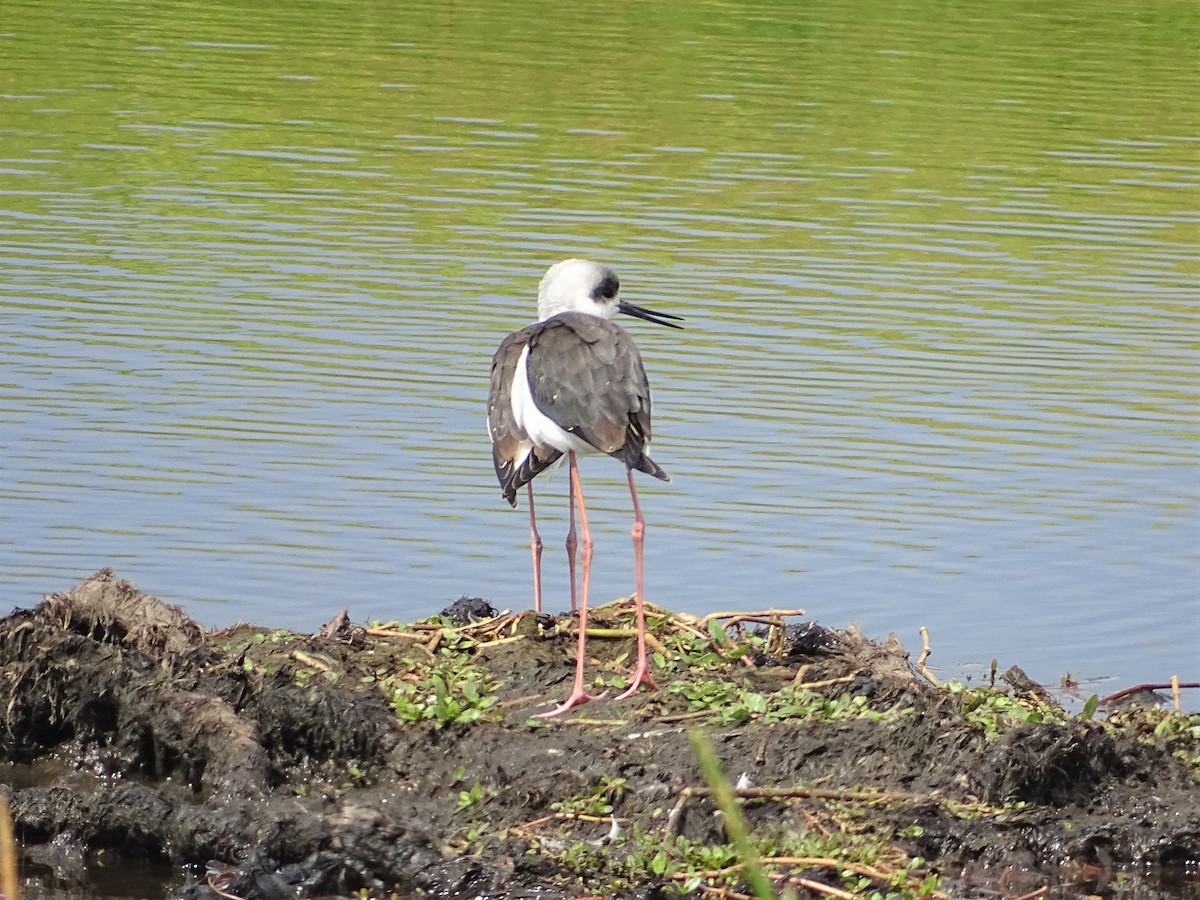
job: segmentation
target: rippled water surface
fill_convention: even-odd
[[[86,0],[46,17],[37,3],[5,2],[0,42],[0,564],[5,603],[30,604],[107,564],[212,626],[242,620],[309,629],[346,606],[355,619],[426,616],[465,592],[514,608],[530,603],[526,517],[499,499],[483,423],[490,356],[503,335],[533,320],[536,284],[548,263],[579,254],[616,266],[626,299],[687,316],[684,333],[630,321],[655,387],[655,455],[674,483],[645,482],[648,599],[684,611],[794,605],[832,626],[855,620],[875,636],[896,630],[911,647],[926,624],[942,668],[1019,663],[1043,681],[1070,671],[1112,685],[1193,675],[1200,634],[1200,560],[1196,305],[1200,290],[1200,16],[1192,3],[849,4],[840,9],[783,11],[778,4],[459,5],[315,4],[104,5]],[[632,589],[628,501],[619,464],[601,457],[583,464],[597,538],[595,600]],[[565,472],[539,481],[551,607],[565,607]]]

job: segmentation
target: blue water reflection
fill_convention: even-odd
[[[854,24],[813,19],[810,32],[714,5],[662,42],[621,16],[608,20],[633,69],[582,79],[532,27],[526,44],[453,39],[432,6],[407,23],[362,30],[333,18],[295,23],[273,6],[264,40],[247,42],[217,6],[206,20],[157,23],[133,56],[120,56],[124,23],[110,17],[50,34],[24,20],[6,40],[17,79],[0,119],[0,573],[10,602],[29,604],[106,564],[214,626],[240,619],[310,629],[344,606],[358,619],[425,616],[465,592],[516,608],[530,603],[525,519],[498,498],[482,413],[491,353],[503,335],[532,320],[536,283],[547,264],[569,255],[595,256],[619,269],[627,299],[687,316],[683,334],[630,323],[655,385],[655,456],[675,482],[645,484],[648,599],[681,610],[800,605],[829,625],[856,619],[872,635],[930,627],[942,666],[1020,663],[1044,681],[1072,671],[1122,684],[1189,672],[1200,642],[1196,352],[1197,119],[1179,113],[1176,88],[1192,76],[1185,59],[1127,53],[1128,34],[1097,34],[1090,80],[1061,80],[1052,53],[1066,37],[1022,30],[981,61],[974,53],[996,14],[928,32],[950,67],[938,83],[901,9],[872,40],[827,59],[814,37],[853,34]],[[603,458],[584,463],[598,541],[594,596],[626,595],[633,580],[620,467]],[[544,538],[561,541],[566,478],[540,478]],[[565,565],[547,552],[547,595],[565,607]],[[76,46],[79,71],[62,77],[40,60]],[[971,86],[954,77],[968,59],[981,70]],[[651,44],[664,69],[636,69]]]

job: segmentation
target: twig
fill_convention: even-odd
[[[653,721],[666,724],[679,722],[693,719],[702,718],[714,715],[714,711],[710,709],[703,709],[694,711],[667,715],[655,717]]]
[[[711,635],[694,623],[699,620],[689,621],[681,617],[677,617],[671,623],[677,632],[685,632],[695,637],[705,640],[711,639]]]
[[[819,893],[840,898],[844,900],[853,900],[857,896],[850,892],[819,882],[797,876],[788,876],[786,879],[789,884],[793,884],[804,887]]]
[[[916,794],[904,792],[867,792],[847,790],[796,787],[791,788],[752,787],[732,790],[735,796],[744,799],[817,799],[871,803],[918,802],[928,798]],[[705,796],[709,794],[709,789],[705,787],[690,787],[683,790],[691,792],[691,796]]]
[[[243,897],[223,890],[214,883],[214,880],[211,876],[206,879],[208,888],[219,896],[227,899],[228,900],[246,900]]]
[[[771,735],[771,731],[766,731],[763,736],[756,750],[754,761],[756,765],[761,765],[765,763],[767,756],[769,743]]]
[[[919,630],[922,640],[922,650],[916,663],[916,670],[934,686],[941,687],[941,681],[935,677],[932,673],[927,670],[925,663],[932,651],[931,649],[928,630],[925,626],[921,626]]]
[[[310,654],[300,650],[295,650],[289,655],[295,660],[305,666],[324,672],[328,672],[332,670],[333,666]]]
[[[783,610],[771,608],[763,611],[723,611],[710,613],[700,618],[699,622],[704,625],[714,619],[739,619],[744,620],[756,617],[766,618],[771,617],[794,617],[806,615],[806,611],[802,609]]]
[[[493,638],[486,642],[486,648],[492,648],[517,642],[526,639],[527,635],[523,634],[516,634],[502,638]]]
[[[1048,892],[1048,887],[1044,886],[1024,895],[1012,899],[1015,900],[1035,900],[1038,898],[1044,897]]]
[[[615,820],[619,823],[626,823],[625,819],[616,819],[612,815],[598,816],[583,813],[569,812],[556,812],[512,827],[511,831],[523,834],[548,822],[566,820],[593,823],[610,823]]]
[[[830,858],[820,857],[768,857],[763,859],[764,864],[780,865],[808,866],[849,871],[859,875],[882,881],[890,877],[889,873],[868,865]]]
[[[1192,682],[1184,683],[1178,682],[1174,676],[1172,682],[1166,683],[1145,683],[1136,685],[1117,692],[1099,700],[1101,706],[1108,705],[1124,697],[1141,692],[1148,692],[1157,690],[1200,689],[1200,682]]]
[[[852,682],[859,676],[856,673],[850,675],[813,682],[806,682],[793,680],[793,687],[803,688],[811,690],[817,688]],[[802,673],[797,673],[798,676]]]
[[[688,800],[693,794],[693,788],[686,787],[681,790],[679,798],[669,814],[666,822],[664,826],[664,839],[674,838],[678,833],[678,825],[684,808]]]
[[[400,638],[418,641],[423,641],[426,639],[421,635],[385,626],[363,629],[367,635],[378,637],[389,637]]]
[[[764,857],[759,861],[765,866],[796,866],[810,868],[832,869],[838,872],[846,871],[878,881],[885,881],[897,874],[864,864],[826,857]],[[857,895],[829,885],[784,872],[775,872],[766,874],[771,880],[800,885],[831,896],[853,898]],[[691,872],[672,874],[671,879],[680,881],[695,877],[711,880],[727,878],[744,870],[742,862],[724,868],[697,873]],[[931,895],[936,900],[946,900],[948,894],[935,890]],[[909,885],[915,884],[917,880],[905,878]]]
[[[18,881],[15,843],[14,839],[11,812],[8,799],[0,796],[0,886],[6,900],[18,900]]]
[[[736,892],[727,888],[711,886],[702,884],[697,887],[706,893],[723,900],[753,900],[752,896]]]
[[[636,631],[632,629],[616,628],[587,628],[587,637],[604,638],[631,638],[636,637]],[[666,655],[666,649],[658,639],[648,631],[645,636],[646,643],[655,650]]]

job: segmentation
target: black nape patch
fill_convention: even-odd
[[[610,300],[617,296],[619,289],[619,280],[616,274],[610,270],[595,288],[592,294],[592,299],[597,300]]]

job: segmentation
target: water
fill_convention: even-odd
[[[174,7],[83,2],[46,17],[37,3],[6,3],[0,38],[0,574],[5,602],[28,605],[106,565],[214,627],[242,620],[309,630],[345,606],[355,619],[424,617],[466,592],[514,609],[530,603],[526,518],[499,500],[483,424],[490,355],[502,337],[532,320],[537,279],[552,261],[581,254],[615,266],[627,300],[687,316],[682,334],[630,321],[655,386],[655,456],[675,482],[645,482],[648,599],[681,611],[798,606],[830,626],[857,620],[870,635],[895,631],[912,647],[927,624],[943,674],[973,673],[994,657],[1046,681],[1077,672],[1087,693],[1194,673],[1200,637],[1196,355],[1200,220],[1200,15],[1190,3],[969,4],[952,9],[912,3],[790,10],[769,4],[544,8],[509,3],[469,6],[259,3],[249,18],[237,3]],[[619,466],[601,458],[583,466],[598,543],[593,598],[626,595],[632,586],[628,503]],[[565,473],[538,484],[550,607],[565,608]]]

